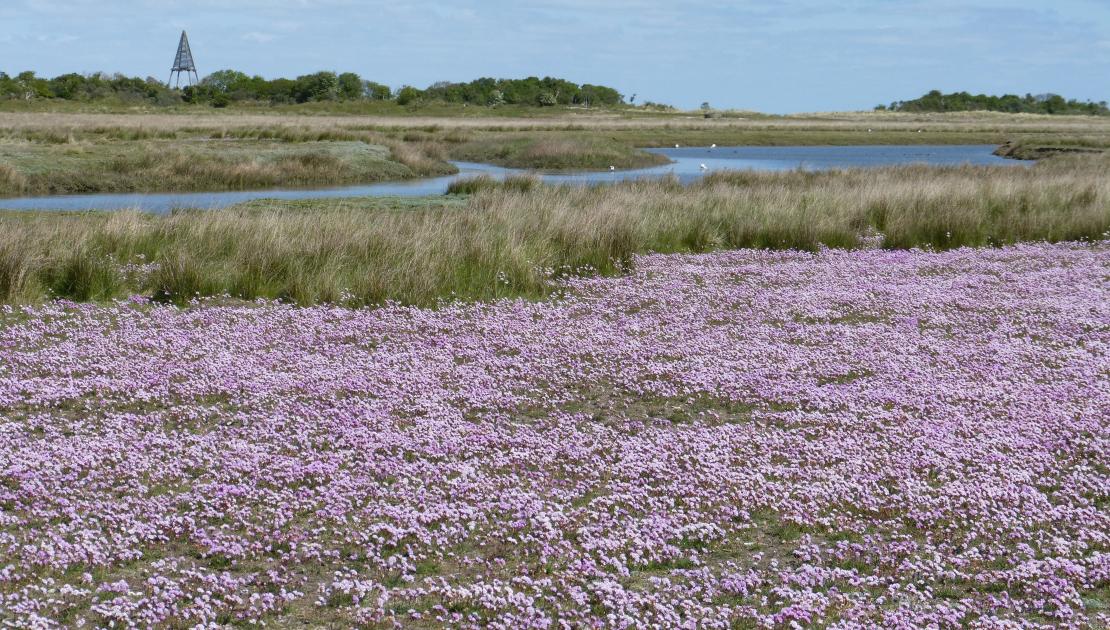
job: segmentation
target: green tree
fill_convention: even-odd
[[[362,98],[364,95],[364,85],[362,79],[358,74],[350,72],[339,74],[336,81],[338,97],[344,100],[353,100]]]
[[[70,100],[75,100],[86,96],[86,78],[82,75],[74,73],[62,75],[49,80],[49,87],[52,97]]]
[[[203,79],[201,83],[210,87],[216,92],[230,95],[230,94],[247,86],[250,82],[250,77],[243,72],[227,69],[214,72]]]
[[[1001,96],[980,94],[975,95],[965,91],[945,94],[937,90],[932,90],[921,97],[910,101],[896,101],[890,105],[890,110],[909,112],[997,111],[1013,113],[1064,114],[1110,115],[1110,111],[1104,103],[1086,102],[1066,99],[1060,95],[1050,94],[1035,96],[1028,94],[1021,96],[1006,94]]]
[[[23,94],[23,89],[15,79],[6,73],[0,72],[0,98],[11,99],[18,98],[22,98]]]
[[[555,77],[512,79],[479,78],[466,83],[445,81],[438,82],[423,90],[407,85],[395,94],[388,86],[363,79],[353,72],[338,74],[327,71],[299,76],[295,79],[278,78],[270,80],[231,69],[223,69],[206,76],[198,85],[188,86],[182,91],[170,90],[157,79],[98,73],[87,75],[71,73],[48,79],[38,77],[30,70],[14,76],[0,73],[0,98],[13,99],[51,98],[69,100],[93,100],[110,98],[125,102],[143,101],[159,105],[169,105],[182,102],[223,106],[239,101],[267,101],[273,104],[316,101],[365,99],[385,101],[394,98],[402,105],[438,100],[451,103],[490,105],[513,104],[548,107],[561,104],[617,105],[623,103],[623,96],[611,87],[576,83]],[[1029,96],[1030,106],[1042,106]],[[1066,108],[1085,107],[1068,102]]]
[[[294,98],[299,103],[311,101],[318,101],[335,100],[338,92],[338,78],[334,72],[323,71],[312,74],[297,77],[294,89]]]
[[[22,89],[22,97],[27,99],[34,98],[49,98],[51,95],[48,82],[46,80],[38,78],[33,71],[24,71],[17,75],[16,81]]]
[[[422,92],[416,88],[409,86],[404,86],[398,90],[396,100],[398,104],[404,106],[418,102],[422,97]]]
[[[388,86],[371,81],[366,81],[363,90],[367,98],[380,101],[389,100],[392,96],[392,91]]]
[[[587,102],[592,106],[614,106],[623,103],[623,96],[615,89],[605,86],[587,84],[583,84],[581,88],[580,96],[581,102]]]
[[[280,78],[267,82],[260,93],[260,97],[270,101],[271,103],[278,104],[295,102],[296,98],[296,81],[290,79]]]

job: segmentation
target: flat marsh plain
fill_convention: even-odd
[[[434,174],[458,156],[580,169],[652,145],[994,142],[1046,158],[1031,167],[909,167],[821,172],[717,173],[687,187],[666,179],[589,188],[548,186],[527,177],[462,182],[451,195],[431,198],[262,201],[209,212],[0,213],[0,624],[37,627],[156,627],[775,628],[783,627],[1096,628],[1110,624],[1110,239],[1110,160],[1106,121],[1039,117],[852,115],[725,118],[620,115],[386,119],[335,115],[0,113],[0,178],[8,195],[92,185],[115,190],[217,188],[296,179]]]
[[[249,111],[233,113],[117,114],[12,112],[0,114],[0,196],[55,193],[264,188],[283,181],[302,186],[368,182],[453,172],[449,159],[485,162],[511,167],[560,170],[649,167],[663,159],[639,148],[681,145],[1009,144],[1011,155],[1033,157],[1053,151],[1098,151],[1110,146],[1110,122],[1100,118],[977,114],[942,115],[852,114],[775,117],[752,115],[708,119],[693,115],[596,112],[579,112],[533,118],[511,117],[406,117],[259,114]]]

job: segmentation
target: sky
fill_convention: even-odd
[[[102,71],[167,79],[181,30],[187,30],[200,75],[227,67],[271,78],[324,70],[349,71],[394,87],[489,77],[557,76],[577,82],[610,85],[641,102],[650,100],[692,109],[702,104],[775,113],[860,110],[896,100],[912,99],[932,89],[993,93],[1056,93],[1083,100],[1110,100],[1110,0],[783,0],[777,1],[651,0],[0,0],[0,72],[33,70],[41,76]]]

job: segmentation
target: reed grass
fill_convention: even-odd
[[[185,211],[162,217],[127,211],[112,213],[11,213],[0,215],[0,301],[23,302],[59,297],[80,300],[103,300],[137,293],[181,304],[199,295],[281,299],[302,304],[326,302],[360,305],[390,301],[426,305],[443,298],[484,299],[512,296],[541,297],[553,290],[553,279],[567,273],[622,273],[641,252],[695,252],[745,247],[815,250],[821,247],[951,248],[1031,241],[1103,240],[1110,227],[1110,157],[1070,156],[1054,158],[1032,168],[911,166],[870,170],[771,173],[741,172],[715,174],[687,187],[673,180],[628,182],[596,187],[549,186],[524,177],[501,183],[481,178],[458,185],[470,196],[431,198],[401,206],[384,201],[261,202],[216,211]]]

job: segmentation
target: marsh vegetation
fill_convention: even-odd
[[[391,118],[359,116],[299,116],[251,114],[113,115],[9,113],[0,122],[0,196],[75,193],[210,190],[354,184],[452,173],[451,160],[480,161],[507,167],[552,170],[635,168],[661,163],[662,157],[642,150],[646,147],[733,145],[747,146],[933,144],[1006,144],[1008,155],[1025,158],[1072,151],[1100,152],[1110,146],[1110,119],[1085,117],[1004,116],[981,113],[951,115],[855,114],[788,117],[751,116],[710,119],[673,114],[583,113],[559,116],[518,118],[460,117]]]
[[[540,297],[552,291],[554,277],[578,273],[617,274],[631,265],[634,254],[650,252],[695,252],[742,248],[815,250],[820,247],[950,248],[1036,241],[1101,240],[1110,228],[1110,158],[1103,156],[1059,156],[1025,170],[1002,167],[904,167],[868,170],[769,173],[739,172],[713,174],[688,187],[671,180],[629,182],[597,187],[550,186],[528,178],[461,182],[454,196],[416,200],[373,199],[258,202],[214,211],[184,211],[161,217],[134,212],[69,214],[49,213],[10,213],[0,216],[0,300],[22,302],[58,297],[80,300],[107,300],[137,293],[181,304],[199,295],[281,299],[303,304],[326,302],[374,304],[390,301],[427,305],[443,298],[483,299],[510,296]]]

